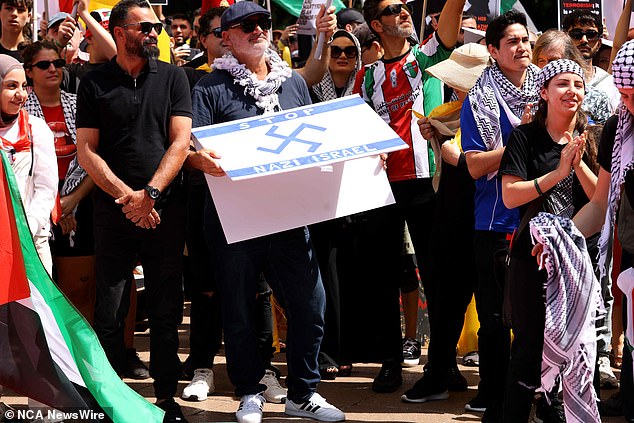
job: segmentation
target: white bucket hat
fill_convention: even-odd
[[[468,43],[454,50],[451,54],[449,58],[426,69],[428,73],[437,78],[452,88],[460,91],[467,92],[471,89],[486,67],[490,65],[492,62],[488,49],[483,45],[472,43]]]

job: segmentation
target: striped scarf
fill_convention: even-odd
[[[538,102],[539,94],[536,87],[536,80],[539,68],[531,64],[526,70],[526,76],[521,88],[518,88],[510,82],[500,69],[496,63],[486,68],[469,93],[470,106],[479,133],[489,152],[503,147],[500,119],[501,112],[500,105],[513,126],[519,125],[526,104]],[[496,171],[489,174],[487,179],[492,179],[498,173]]]
[[[585,238],[569,219],[542,212],[530,220],[530,231],[534,241],[543,245],[543,259],[548,274],[546,282],[546,305],[544,339],[542,358],[541,387],[539,391],[550,393],[556,385],[559,378],[563,378],[564,406],[567,423],[600,421],[597,405],[597,397],[593,387],[594,365],[596,358],[596,336],[595,321],[599,313],[604,313],[599,284],[594,273],[592,264],[586,248]]]

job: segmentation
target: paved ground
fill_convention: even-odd
[[[420,404],[407,404],[400,401],[400,395],[418,379],[422,371],[422,365],[403,370],[404,382],[403,388],[392,394],[376,394],[371,389],[371,381],[380,368],[375,364],[359,364],[354,366],[352,377],[338,378],[333,381],[323,381],[319,387],[319,392],[331,402],[344,411],[348,422],[442,423],[447,422],[479,422],[481,416],[464,412],[464,404],[475,395],[478,379],[477,368],[459,366],[469,383],[469,391],[460,393],[452,393],[449,400]],[[228,380],[225,367],[225,359],[223,355],[216,358],[215,375],[216,392],[205,402],[188,402],[178,399],[189,422],[235,422],[235,411],[239,403],[233,396],[233,389]],[[313,421],[284,416],[284,405],[266,404],[264,410],[264,422],[310,422]],[[150,401],[155,400],[151,383],[125,379],[133,388]],[[147,363],[149,357],[148,349],[149,341],[148,333],[137,333],[136,342],[141,358]],[[6,391],[1,400],[12,406],[23,407],[27,404],[27,399]],[[188,321],[187,316],[180,331],[181,343],[181,360],[186,359],[188,352],[188,341],[187,337]],[[286,374],[283,353],[275,356],[275,364]],[[609,423],[625,421],[619,417],[602,420]],[[182,381],[179,386],[179,394],[188,382]],[[604,391],[604,396],[609,396],[613,391]],[[421,362],[425,362],[424,356]]]

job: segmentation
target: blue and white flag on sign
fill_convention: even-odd
[[[208,126],[195,128],[191,131],[197,139],[200,147],[213,149],[223,157],[219,161],[223,169],[232,180],[246,179],[320,166],[407,148],[407,144],[357,95],[354,95],[326,102],[283,111],[265,116],[261,116]]]

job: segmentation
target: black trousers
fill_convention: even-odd
[[[437,379],[439,384],[445,383],[450,368],[456,365],[456,347],[463,329],[465,313],[475,291],[477,283],[477,274],[473,244],[474,230],[474,202],[475,184],[465,165],[456,168],[445,163],[439,185],[435,214],[432,224],[430,257],[431,261],[430,277],[427,286],[433,284],[435,293],[430,304],[433,309],[429,312],[437,317],[434,322],[439,324],[430,325],[430,341],[427,367],[433,370],[432,374]]]
[[[178,198],[173,198],[160,212],[161,222],[156,229],[141,229],[126,219],[119,206],[97,199],[95,203],[95,225],[97,292],[94,324],[97,335],[114,369],[121,373],[125,365],[124,323],[129,307],[130,289],[134,288],[133,269],[138,259],[144,268],[145,297],[150,329],[150,373],[154,380],[155,396],[161,400],[175,396],[178,380],[181,374],[181,364],[177,354],[179,345],[177,326],[182,319],[183,300],[182,285],[182,254],[184,245],[185,213],[184,203]]]
[[[475,231],[474,238],[475,253],[478,275],[478,283],[475,294],[476,304],[480,326],[478,333],[478,342],[480,366],[480,374],[479,393],[487,403],[487,411],[496,415],[501,411],[504,395],[507,371],[510,355],[510,330],[503,324],[502,317],[503,291],[504,287],[503,281],[498,273],[494,256],[501,250],[505,250],[508,245],[505,233],[489,231]],[[489,411],[490,408],[498,412]]]

